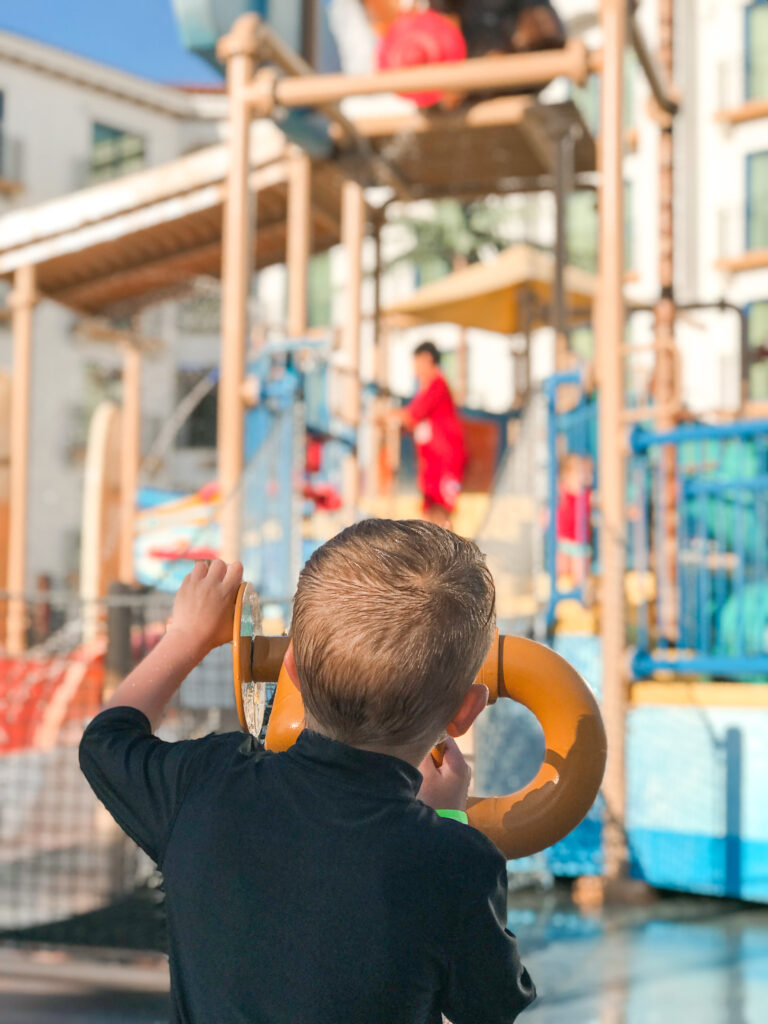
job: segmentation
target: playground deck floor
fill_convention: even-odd
[[[556,892],[513,897],[509,923],[519,936],[523,957],[537,983],[541,997],[521,1020],[542,1024],[742,1024],[764,1024],[768,1019],[768,908],[686,898],[667,898],[649,907],[611,911],[598,915],[580,915]],[[161,1024],[168,1019],[167,970],[161,956],[121,961],[112,957],[0,948],[0,1021],[7,1024]]]

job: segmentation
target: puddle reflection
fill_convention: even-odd
[[[585,915],[545,898],[544,905],[512,908],[508,925],[519,937],[524,960],[536,982],[541,997],[524,1018],[544,1024],[762,1024],[768,1021],[768,909],[724,904],[716,901],[664,900],[651,907],[616,910],[600,915]]]

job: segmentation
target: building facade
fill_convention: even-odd
[[[146,167],[157,166],[200,147],[220,141],[224,96],[213,94],[197,94],[159,85],[14,35],[0,32],[0,214],[34,204]],[[108,345],[90,341],[78,331],[78,317],[52,302],[42,301],[36,315],[32,390],[28,587],[45,574],[59,587],[74,582],[78,570],[83,470],[89,419],[99,400],[120,397],[120,353]],[[163,342],[159,353],[146,361],[143,383],[145,446],[194,378],[218,361],[218,323],[206,323],[174,301],[149,310],[141,318],[140,329]],[[156,479],[159,484],[173,488],[204,483],[215,472],[208,439],[187,433],[171,452]],[[11,368],[10,328],[7,319],[0,323],[0,368]]]

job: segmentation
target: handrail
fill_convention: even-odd
[[[698,424],[681,426],[667,431],[657,432],[638,427],[633,431],[631,440],[632,450],[639,455],[654,445],[677,443],[688,441],[715,440],[731,438],[744,438],[768,434],[768,419],[739,421],[723,424]]]
[[[557,77],[565,76],[582,85],[588,76],[588,53],[582,41],[570,40],[562,49],[507,55],[479,57],[457,62],[445,62],[400,69],[389,69],[361,75],[339,73],[286,76],[269,81],[257,78],[246,90],[246,96],[254,107],[276,104],[288,107],[320,107],[349,97],[393,92],[406,93],[436,89],[463,93],[480,92],[490,89],[545,85]],[[272,91],[265,96],[265,85]]]

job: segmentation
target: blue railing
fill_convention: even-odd
[[[638,427],[633,434],[631,468],[636,483],[638,514],[629,532],[634,535],[635,568],[654,577],[656,594],[640,604],[634,673],[641,678],[661,669],[730,679],[768,678],[768,419],[716,425],[694,424],[660,432]],[[674,555],[670,549],[664,523],[664,489],[670,490],[670,474],[674,472]]]
[[[632,594],[631,639],[637,650],[633,665],[635,677],[647,677],[660,670],[739,680],[768,678],[768,420],[751,420],[722,424],[689,424],[660,432],[642,424],[633,431],[626,481],[628,592]],[[597,470],[597,400],[578,394],[579,373],[556,374],[545,383],[548,406],[548,522],[545,538],[545,563],[551,586],[546,611],[547,626],[553,627],[558,603],[567,599],[585,600],[584,587],[559,589],[557,518],[561,492],[559,471],[566,454],[589,456]],[[597,523],[591,525],[592,574],[599,575]]]

